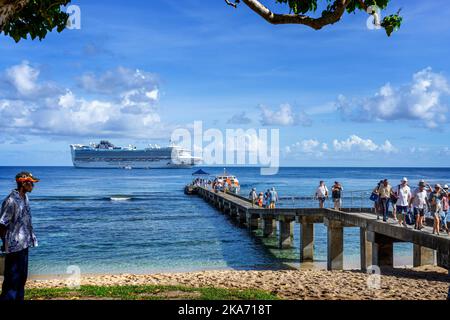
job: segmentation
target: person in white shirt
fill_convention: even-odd
[[[316,191],[315,196],[315,198],[319,200],[319,206],[320,208],[324,208],[324,204],[326,200],[328,197],[328,190],[326,186],[324,181],[320,181],[320,184]]]
[[[408,185],[408,180],[406,177],[401,180],[401,184],[398,186],[396,191],[398,198],[396,206],[396,211],[398,216],[398,220],[399,224],[404,226],[407,227],[407,225],[405,219],[407,213],[410,206],[410,201],[412,197],[411,189]]]
[[[414,213],[416,222],[415,225],[415,229],[420,230],[424,227],[423,225],[426,208],[429,207],[428,194],[426,189],[426,185],[425,181],[421,181],[418,188],[414,192],[410,200],[410,204],[413,208]]]
[[[252,188],[252,189],[249,195],[249,200],[253,201],[252,202],[252,206],[254,206],[254,203],[255,205],[257,198],[258,200],[258,194],[257,196],[256,188]]]

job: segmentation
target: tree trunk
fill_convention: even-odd
[[[2,31],[5,24],[11,16],[12,16],[17,12],[21,10],[28,2],[28,0],[0,0],[0,32]]]

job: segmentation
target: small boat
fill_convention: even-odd
[[[220,175],[217,175],[214,181],[214,184],[219,186],[219,189],[222,191],[230,192],[235,194],[239,194],[240,190],[240,185],[239,181],[236,176],[228,174],[224,168],[224,173]]]
[[[127,170],[132,170],[132,167],[130,166],[125,166],[124,169]]]

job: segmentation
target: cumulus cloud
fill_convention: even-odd
[[[383,144],[379,145],[375,143],[370,139],[363,139],[356,135],[352,135],[346,140],[339,141],[335,139],[333,142],[333,147],[335,151],[343,151],[347,152],[356,151],[371,152],[375,152],[392,153],[397,151],[396,149],[388,139]]]
[[[414,74],[410,83],[399,87],[395,87],[388,83],[379,89],[379,90],[374,96],[361,99],[349,99],[342,95],[338,97],[337,106],[345,119],[356,121],[377,121],[414,120],[418,121],[429,128],[435,128],[448,121],[446,114],[449,110],[446,101],[450,95],[450,87],[448,81],[443,75],[433,72],[431,68],[427,68]]]
[[[7,69],[4,73],[6,81],[1,84],[3,90],[0,90],[0,117],[2,124],[0,131],[6,134],[36,134],[58,136],[96,136],[145,138],[161,122],[156,107],[159,95],[156,79],[152,74],[137,70],[121,68],[99,75],[89,74],[82,77],[81,91],[89,91],[94,98],[86,98],[82,95],[76,93],[70,88],[63,87],[44,81],[40,81],[41,70],[25,61],[20,64]],[[10,94],[4,94],[5,90],[9,90]]]
[[[309,126],[313,123],[305,112],[301,112],[295,113],[291,105],[287,104],[284,104],[279,107],[279,109],[274,111],[263,105],[260,106],[261,118],[261,124],[264,126],[293,126],[298,125]]]
[[[314,139],[310,139],[308,140],[303,140],[295,143],[287,147],[286,148],[286,152],[289,153],[294,153],[321,154],[326,151],[328,151],[328,144],[319,142],[318,140]]]
[[[381,144],[377,144],[370,139],[363,139],[356,135],[353,135],[348,138],[340,141],[336,139],[330,144],[326,142],[322,142],[316,139],[303,140],[286,147],[284,151],[288,154],[302,154],[319,156],[328,155],[332,155],[333,152],[338,153],[352,153],[356,152],[367,153],[383,153],[388,154],[398,152],[397,148],[388,140]]]

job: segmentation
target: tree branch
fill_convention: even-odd
[[[294,14],[276,14],[271,11],[258,0],[240,0],[243,2],[252,10],[259,15],[268,22],[272,24],[299,24],[308,26],[316,30],[320,29],[327,25],[333,24],[340,20],[351,0],[335,0],[335,6],[334,11],[327,12],[318,18],[313,18],[306,15]]]
[[[357,0],[358,2],[365,11],[367,12],[368,8],[368,7],[364,1],[362,0]]]
[[[233,7],[236,8],[237,8],[237,3],[234,3],[229,0],[225,0],[226,4],[228,4],[228,5]]]

